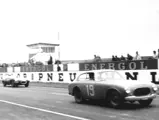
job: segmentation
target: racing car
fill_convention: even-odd
[[[18,87],[18,85],[24,85],[26,87],[30,86],[29,85],[29,80],[23,79],[24,80],[13,77],[13,75],[11,74],[5,74],[5,75],[2,81],[4,87],[8,86],[6,85],[11,85],[13,87]]]
[[[80,74],[73,82],[68,85],[68,91],[70,95],[74,96],[75,102],[80,103],[81,103],[87,100],[104,100],[105,103],[110,106],[114,108],[117,108],[122,106],[124,102],[127,102],[134,103],[136,100],[140,105],[145,106],[149,106],[152,102],[155,97],[156,97],[158,88],[157,87],[154,83],[141,81],[142,80],[127,80],[118,72],[114,70],[95,70],[91,71],[87,71]]]

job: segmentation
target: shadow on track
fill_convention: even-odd
[[[99,101],[89,100],[90,101],[86,101],[81,104],[78,105],[83,105],[92,106],[101,107],[109,109],[120,110],[124,110],[122,111],[127,110],[136,110],[145,109],[149,109],[154,108],[152,109],[156,108],[159,108],[159,106],[152,103],[152,104],[146,107],[145,107],[141,105],[137,102],[131,103],[127,102],[123,104],[120,108],[114,108],[110,107],[105,103],[103,101]],[[73,101],[73,102],[70,103],[72,104],[79,104]]]
[[[14,89],[23,88],[28,88],[30,87],[26,87],[23,85],[18,85],[17,87],[13,87],[8,85],[3,88],[16,88]]]

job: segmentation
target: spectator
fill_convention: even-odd
[[[120,60],[123,61],[127,60],[126,59],[122,54]]]
[[[141,56],[139,55],[138,51],[136,51],[136,55],[134,59],[135,60],[141,60]]]
[[[133,57],[129,54],[127,54],[127,60],[133,60]]]
[[[61,61],[60,60],[56,60],[55,63],[57,66],[57,70],[58,72],[61,71],[61,66],[60,68]]]
[[[50,58],[48,61],[48,65],[52,65],[53,62],[52,57],[51,55]]]
[[[94,59],[96,59],[96,57],[98,56],[94,55]]]
[[[89,78],[90,80],[94,80],[94,73],[89,73]]]
[[[59,64],[57,64],[57,70],[58,72],[61,71],[61,66],[60,68]]]
[[[96,55],[94,55],[94,61],[96,62],[100,62],[101,61],[101,57]]]
[[[115,57],[116,61],[120,61],[120,57],[119,59],[116,55]]]
[[[153,51],[153,59],[157,59],[158,58],[156,52],[157,51]]]
[[[112,61],[116,61],[114,54],[113,56],[112,54]]]

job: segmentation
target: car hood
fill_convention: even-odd
[[[103,81],[100,83],[104,84],[117,86],[125,88],[133,88],[136,87],[134,88],[139,87],[152,87],[153,83],[149,82],[138,81],[134,80],[106,80],[108,81]]]

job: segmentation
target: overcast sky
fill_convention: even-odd
[[[103,58],[111,57],[112,55],[116,55],[120,56],[129,53],[134,56],[136,51],[139,51],[140,55],[153,55],[152,51],[159,49],[159,0],[0,0],[0,42],[1,40],[0,49],[0,61],[22,61],[27,59],[28,55],[25,48],[27,44],[42,42],[51,43],[55,43],[60,42],[61,46],[61,60],[86,59],[92,59],[94,54],[100,55]],[[60,34],[60,41],[58,41],[58,31]]]

